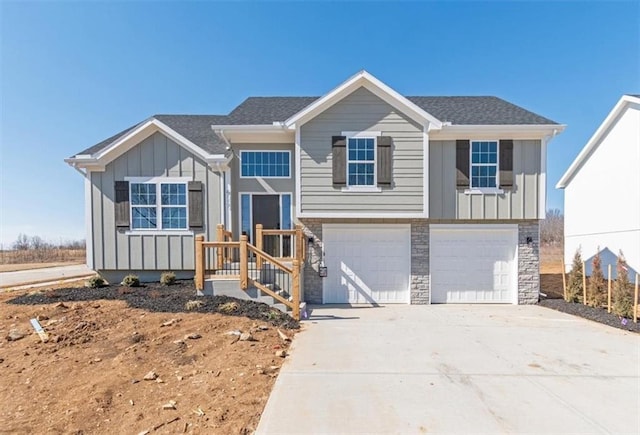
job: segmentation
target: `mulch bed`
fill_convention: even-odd
[[[626,319],[626,323],[615,314],[608,313],[606,309],[587,306],[580,303],[572,303],[564,301],[564,299],[557,299],[542,299],[539,303],[539,305],[569,314],[577,316],[606,325],[632,332],[640,333],[640,323],[635,323],[630,319]]]
[[[270,323],[275,326],[290,329],[298,329],[300,324],[290,316],[262,303],[249,300],[241,300],[227,296],[197,297],[193,281],[177,281],[174,285],[164,286],[159,283],[146,283],[138,287],[125,287],[118,285],[112,285],[99,288],[68,288],[49,290],[28,294],[23,294],[6,302],[12,304],[29,305],[102,300],[123,300],[132,308],[138,308],[154,312],[167,312],[176,313],[181,312],[216,313],[232,316],[241,316]],[[185,306],[187,302],[195,300],[202,301],[201,305],[188,310]],[[234,303],[230,311],[228,303]],[[226,309],[220,309],[224,304]]]

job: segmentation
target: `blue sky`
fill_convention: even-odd
[[[0,176],[0,241],[7,245],[21,232],[54,240],[84,237],[83,180],[63,159],[155,113],[225,114],[249,95],[321,95],[364,68],[404,95],[496,95],[568,126],[567,130],[551,143],[548,155],[549,168],[548,207],[562,208],[562,195],[553,186],[623,93],[640,93],[640,2],[395,2],[313,3],[291,2],[263,3],[170,2],[0,2],[1,61]]]

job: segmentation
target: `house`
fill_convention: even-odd
[[[569,266],[577,249],[581,249],[582,256],[588,263],[598,250],[604,251],[602,265],[612,264],[615,278],[615,255],[622,251],[630,268],[629,273],[632,281],[636,271],[640,271],[640,95],[623,95],[578,155],[557,184],[557,188],[564,189],[565,213],[564,246],[565,264]]]
[[[311,303],[536,303],[539,295],[539,221],[545,217],[546,151],[548,143],[564,126],[496,97],[406,97],[363,70],[321,97],[250,97],[227,115],[155,115],[66,160],[85,173],[87,264],[113,283],[128,273],[136,273],[144,280],[157,280],[160,272],[169,269],[186,279],[194,276],[194,235],[204,235],[205,240],[216,240],[216,226],[221,223],[235,241],[244,233],[253,241],[258,223],[265,228],[290,228],[295,224],[303,225],[307,253],[302,272],[304,299]]]

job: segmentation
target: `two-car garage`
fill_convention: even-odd
[[[418,246],[417,249],[429,249],[430,303],[517,303],[517,225],[441,224],[431,224],[429,228],[429,246]],[[412,265],[411,224],[324,224],[323,229],[324,253],[324,264],[327,268],[327,277],[323,279],[323,303],[410,303]]]

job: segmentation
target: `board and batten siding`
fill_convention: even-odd
[[[363,87],[355,91],[308,122],[301,126],[300,131],[301,209],[302,213],[340,213],[357,212],[396,213],[400,212],[419,213],[423,212],[423,135],[421,126]],[[332,136],[340,135],[344,131],[379,131],[384,136],[391,136],[393,151],[392,183],[391,187],[382,187],[382,192],[366,193],[343,192],[332,184]]]
[[[232,196],[231,200],[232,208],[233,223],[232,227],[235,239],[239,239],[241,224],[240,202],[239,195],[243,193],[276,194],[291,193],[292,215],[295,215],[295,170],[296,172],[294,145],[293,143],[288,144],[284,143],[280,144],[268,143],[264,144],[248,143],[233,144],[234,157],[230,164],[231,170],[231,188]],[[258,177],[241,178],[240,157],[242,151],[290,151],[290,177],[286,178]]]
[[[505,190],[503,194],[468,194],[456,188],[456,140],[432,140],[429,144],[429,184],[430,188],[429,197],[429,218],[434,219],[538,219],[539,213],[539,195],[545,193],[540,191],[539,179],[541,168],[541,142],[537,140],[513,140],[513,161],[514,186],[512,190]]]
[[[104,172],[91,172],[91,199],[94,270],[171,271],[194,270],[194,234],[164,235],[160,233],[144,235],[134,234],[126,234],[126,230],[118,230],[115,225],[114,202],[114,182],[129,177],[189,177],[203,183],[204,205],[204,234],[206,239],[215,240],[216,226],[220,220],[220,175],[211,170],[206,163],[161,133],[156,132],[107,165]]]

